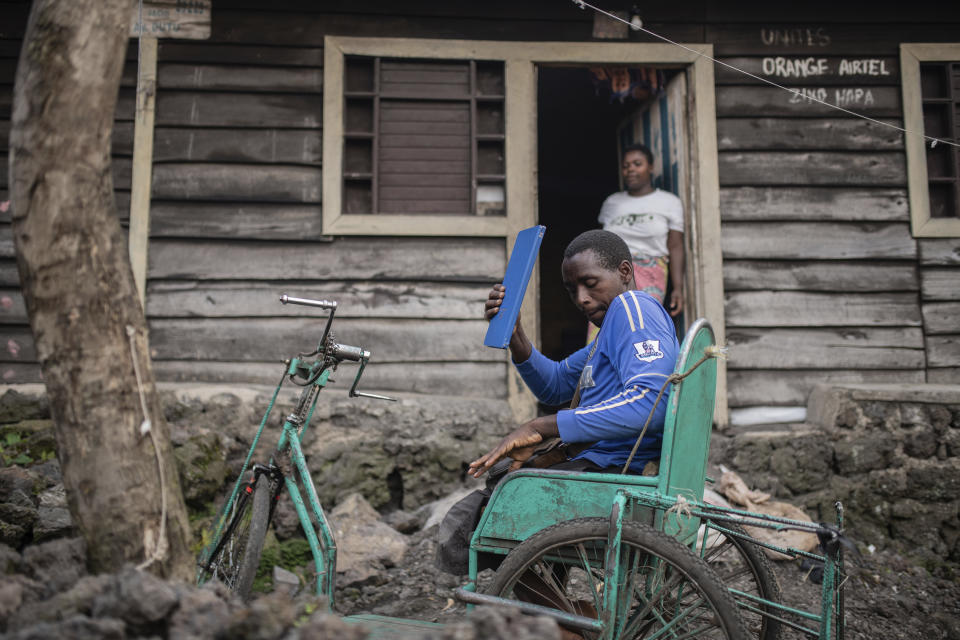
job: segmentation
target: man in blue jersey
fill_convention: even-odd
[[[618,471],[626,462],[666,378],[673,372],[679,349],[672,320],[663,307],[649,295],[635,290],[630,251],[622,239],[610,232],[593,229],[576,237],[565,250],[562,266],[563,282],[574,303],[600,331],[594,342],[559,362],[550,360],[535,349],[517,321],[509,346],[514,364],[530,390],[543,402],[554,405],[579,397],[575,407],[525,423],[508,435],[490,452],[471,463],[468,472],[478,478],[502,458],[513,458],[510,470],[520,468],[542,442],[557,436],[570,445],[570,459],[551,466],[587,471]],[[647,462],[659,459],[666,402],[660,402],[629,469],[640,474]],[[496,314],[504,295],[503,285],[495,285],[487,300],[485,314],[488,320]]]
[[[574,407],[525,423],[504,438],[494,449],[471,463],[468,472],[478,478],[497,464],[484,490],[474,492],[452,507],[439,527],[437,564],[442,570],[456,574],[466,574],[469,541],[486,501],[502,473],[530,463],[534,466],[568,470],[619,473],[646,422],[658,392],[674,368],[679,349],[672,320],[663,307],[649,295],[635,290],[631,255],[623,240],[611,232],[593,229],[578,236],[566,248],[562,265],[563,282],[576,306],[601,330],[594,342],[558,363],[536,351],[517,320],[509,347],[517,370],[537,397],[550,405],[568,402],[575,398]],[[639,474],[647,463],[659,459],[667,402],[661,400],[629,468]],[[489,294],[484,313],[488,320],[496,314],[503,299],[504,286],[497,284]],[[531,461],[534,452],[545,441],[558,436],[567,444]],[[481,567],[492,566],[482,559]]]

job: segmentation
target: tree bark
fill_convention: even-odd
[[[71,512],[87,543],[91,571],[112,571],[129,562],[140,564],[155,557],[149,569],[163,576],[185,579],[193,577],[189,525],[169,439],[151,370],[145,318],[137,294],[127,253],[126,240],[116,216],[110,163],[110,136],[134,3],[130,0],[34,0],[16,76],[10,144],[10,176],[13,230],[22,288],[54,419],[60,460]],[[142,396],[153,432],[142,433]],[[139,369],[141,384],[137,381],[134,357]]]

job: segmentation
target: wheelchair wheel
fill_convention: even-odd
[[[603,593],[609,570],[612,577],[614,567],[607,567],[607,541],[609,522],[606,518],[583,518],[560,523],[542,530],[519,545],[508,554],[495,575],[488,592],[497,596],[524,601],[587,617],[598,617],[613,620],[617,614],[616,630],[608,637],[622,639],[673,637],[747,640],[750,636],[743,624],[734,600],[715,572],[701,559],[675,539],[642,524],[627,522],[623,524],[618,605],[615,610],[603,611]],[[582,633],[583,638],[596,638],[600,634]]]
[[[761,548],[745,539],[734,536],[728,536],[710,528],[715,524],[705,519],[710,546],[703,552],[702,557],[717,573],[727,588],[777,603],[781,603],[781,589],[767,558]],[[732,593],[740,609],[741,616],[752,637],[762,640],[776,640],[780,634],[781,622],[757,611],[763,611],[771,615],[778,614],[776,609],[752,601],[740,594]],[[746,534],[739,524],[717,521],[716,525],[745,536]]]

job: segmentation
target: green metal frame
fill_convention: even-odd
[[[525,468],[507,475],[496,487],[475,531],[469,550],[469,582],[459,592],[474,603],[509,604],[525,611],[550,615],[580,628],[601,632],[599,637],[613,640],[624,630],[627,603],[620,585],[624,570],[620,553],[624,521],[647,522],[694,548],[702,518],[784,528],[810,525],[736,510],[711,507],[702,503],[716,386],[716,349],[710,324],[702,318],[692,325],[682,344],[668,399],[659,474],[655,476],[586,473]],[[559,522],[582,517],[602,517],[610,519],[606,564],[613,577],[604,583],[601,618],[597,620],[565,613],[537,605],[475,593],[479,553],[509,554],[515,546],[540,530]],[[290,495],[311,551],[317,575],[315,593],[327,597],[328,608],[334,605],[337,546],[305,460],[301,443],[322,389],[329,381],[331,362],[322,357],[313,363],[296,358],[290,361],[270,401],[233,490],[217,520],[212,543],[200,554],[203,565],[221,536],[251,460],[287,376],[308,380],[297,410],[286,418],[273,461],[284,460],[284,488]],[[776,548],[821,560],[825,565],[820,616],[738,592],[734,596],[821,623],[817,631],[786,623],[809,634],[827,640],[832,632],[834,605],[841,611],[837,624],[838,637],[842,635],[842,599],[838,598],[843,559],[839,553],[819,555]],[[347,619],[384,628],[403,626],[408,620],[355,616]],[[716,523],[713,528],[727,535],[733,534]],[[353,394],[365,360],[354,382]],[[752,543],[773,547],[750,538]]]
[[[334,602],[336,555],[336,543],[303,454],[302,439],[310,422],[322,389],[327,385],[332,371],[328,364],[321,359],[311,364],[299,358],[294,358],[286,363],[284,375],[275,389],[231,494],[216,520],[215,532],[211,542],[201,554],[199,565],[203,566],[215,548],[224,529],[263,431],[287,377],[299,377],[311,381],[300,394],[300,405],[307,399],[309,406],[301,406],[301,415],[293,413],[286,417],[271,463],[289,458],[293,465],[284,472],[284,488],[290,496],[312,554],[316,575],[315,594],[326,596],[328,607],[332,609]],[[197,575],[198,584],[203,581],[203,569]],[[300,489],[301,485],[306,493],[306,501]],[[311,512],[316,522],[316,529],[311,518]]]
[[[821,606],[819,614],[795,608],[732,589],[730,590],[740,606],[745,607],[757,614],[777,620],[782,624],[811,637],[827,640],[834,635],[842,639],[844,631],[844,610],[842,584],[845,573],[842,549],[839,544],[833,549],[822,549],[823,553],[817,554],[764,542],[714,523],[707,525],[702,539],[704,544],[699,550],[702,556],[706,551],[706,544],[711,530],[730,536],[744,539],[755,545],[795,558],[805,558],[822,563],[824,568],[821,586]],[[769,528],[774,530],[799,529],[810,531],[817,528],[806,522],[757,514],[748,511],[716,507],[712,505],[699,505],[692,513],[715,520],[724,519],[741,525]],[[836,502],[836,531],[841,531],[843,527],[843,508],[841,502]],[[784,617],[784,612],[804,620],[819,623],[819,628],[814,629]]]
[[[281,454],[289,452],[297,474],[285,474],[284,481],[286,489],[291,498],[311,550],[317,575],[317,580],[315,588],[317,595],[327,595],[329,607],[333,607],[336,560],[336,546],[334,538],[305,460],[301,444],[303,437],[320,394],[315,394],[308,416],[301,426],[294,416],[289,416],[284,422],[282,434],[277,446],[277,452]],[[308,510],[298,486],[298,478],[306,492],[310,508],[318,525],[319,537],[314,529]],[[314,384],[318,390],[326,386],[331,370],[325,369]]]
[[[716,388],[716,360],[718,354],[710,324],[702,318],[692,325],[682,344],[674,375],[682,377],[670,389],[659,472],[656,476],[587,473],[541,469],[522,469],[505,476],[495,489],[472,537],[469,558],[469,581],[462,591],[468,601],[515,604],[496,597],[475,595],[479,553],[506,554],[535,533],[561,521],[586,517],[608,517],[610,524],[606,565],[610,578],[604,582],[599,638],[616,639],[624,628],[626,602],[618,591],[624,570],[620,557],[623,522],[629,520],[648,523],[694,548],[702,518],[735,518],[742,523],[773,528],[810,527],[810,523],[771,519],[763,515],[737,510],[718,510],[702,502]],[[797,552],[825,563],[821,614],[810,613],[737,592],[732,595],[755,600],[759,604],[821,623],[817,631],[786,623],[823,640],[830,639],[834,622],[833,609],[838,597],[842,559],[828,554],[820,555]],[[547,614],[585,629],[581,617],[554,610]],[[838,637],[842,636],[842,616],[838,623]],[[790,554],[796,550],[780,549]]]

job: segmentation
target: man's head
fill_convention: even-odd
[[[575,305],[585,314],[592,323],[599,327],[611,302],[620,294],[635,287],[630,251],[625,242],[616,234],[602,230],[591,230],[578,235],[566,248],[562,265],[563,283]]]
[[[624,148],[623,152],[621,170],[627,192],[636,192],[648,189],[652,179],[653,161],[653,155],[649,148],[642,144],[633,144]]]

